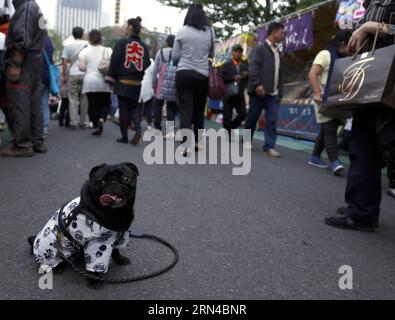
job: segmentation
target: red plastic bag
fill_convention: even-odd
[[[209,80],[208,95],[210,99],[215,100],[222,100],[225,94],[225,85],[223,80],[216,68],[213,67],[211,63],[210,62],[209,73]]]

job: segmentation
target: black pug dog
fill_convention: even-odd
[[[89,175],[90,179],[83,185],[80,197],[66,204],[57,212],[36,237],[30,237],[28,240],[35,258],[45,272],[61,273],[64,269],[64,263],[58,253],[58,243],[61,238],[62,253],[68,258],[75,258],[79,253],[83,254],[87,271],[94,275],[107,273],[110,257],[118,265],[129,265],[131,260],[121,255],[119,248],[126,248],[129,238],[129,229],[134,218],[134,207],[137,185],[138,169],[133,163],[123,163],[118,165],[109,165],[103,164],[92,169]],[[88,287],[95,289],[99,289],[103,286],[102,282],[94,280],[88,280]]]

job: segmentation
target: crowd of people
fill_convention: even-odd
[[[159,50],[153,60],[148,47],[140,37],[142,19],[139,17],[127,20],[125,36],[117,42],[114,48],[104,47],[100,30],[89,30],[88,41],[84,40],[84,30],[78,26],[72,30],[73,40],[65,45],[61,56],[59,126],[68,126],[69,130],[84,129],[91,123],[94,130],[92,134],[99,137],[104,133],[104,125],[109,116],[119,115],[120,138],[117,143],[138,145],[142,137],[142,116],[147,117],[147,130],[156,129],[162,131],[162,112],[166,104],[167,120],[174,122],[179,113],[179,129],[190,129],[194,134],[196,153],[203,149],[202,140],[198,130],[205,128],[204,118],[208,95],[210,59],[214,58],[216,38],[214,28],[210,25],[202,5],[197,3],[190,5],[183,25],[176,35],[169,35],[166,41],[166,47]],[[44,140],[48,137],[49,107],[49,97],[51,93],[50,67],[54,62],[53,45],[45,30],[39,27],[42,16],[40,9],[34,0],[14,0],[15,12],[10,22],[5,44],[4,75],[1,87],[1,100],[13,138],[11,147],[1,153],[7,157],[28,157],[48,151]],[[263,109],[265,113],[265,143],[262,151],[272,158],[280,158],[282,154],[276,148],[278,111],[283,93],[282,60],[279,48],[285,37],[284,25],[275,21],[268,26],[267,40],[252,50],[248,61],[243,60],[243,47],[236,44],[231,50],[231,58],[222,67],[220,72],[225,84],[223,125],[232,140],[233,130],[242,127],[250,130],[253,137]],[[337,215],[327,217],[324,222],[335,227],[372,231],[377,225],[380,211],[381,191],[381,169],[387,165],[390,184],[390,195],[395,197],[395,144],[383,146],[376,131],[378,125],[395,122],[394,111],[378,103],[376,108],[355,111],[349,146],[351,164],[349,169],[346,196],[347,207],[339,209]],[[336,59],[353,54],[365,39],[371,39],[382,21],[386,24],[380,27],[379,48],[393,43],[395,28],[390,19],[395,13],[395,5],[391,2],[366,0],[365,5],[367,11],[358,28],[352,33],[341,31],[335,35],[328,47],[317,55],[312,65],[309,76],[315,107],[317,121],[320,125],[320,131],[309,164],[321,168],[331,168],[333,175],[343,175],[345,169],[339,158],[339,149],[337,138],[339,120],[325,117],[319,111],[328,98],[328,88]],[[176,99],[162,99],[159,93],[160,77],[164,66],[176,66],[175,80]],[[326,164],[320,157],[326,149],[330,163]],[[183,153],[186,158],[193,153],[187,145]],[[175,132],[173,127],[165,138],[174,139]],[[249,107],[247,111],[245,95],[246,89],[249,96]],[[242,147],[252,150],[253,144],[245,142]],[[135,131],[133,138],[129,141],[129,128]],[[385,157],[381,156],[385,148]],[[184,142],[191,140],[184,137]]]

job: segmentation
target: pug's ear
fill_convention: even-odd
[[[132,163],[126,163],[122,164],[124,165],[133,171],[136,175],[137,176],[139,176],[139,171],[137,167],[137,166]]]
[[[107,166],[106,164],[102,164],[102,165],[94,167],[91,171],[89,175],[91,181],[92,180],[93,180],[97,172]]]

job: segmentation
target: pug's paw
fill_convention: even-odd
[[[59,275],[63,274],[66,270],[66,267],[63,261],[62,263],[61,263],[57,266],[54,268],[53,267],[53,272],[55,275]]]
[[[104,285],[104,282],[98,280],[88,279],[88,283],[87,284],[88,288],[92,289],[93,290],[99,290],[103,289]]]
[[[112,254],[112,256],[114,263],[120,266],[125,266],[131,264],[131,260],[129,258],[125,257],[120,254],[119,250],[114,250]]]

